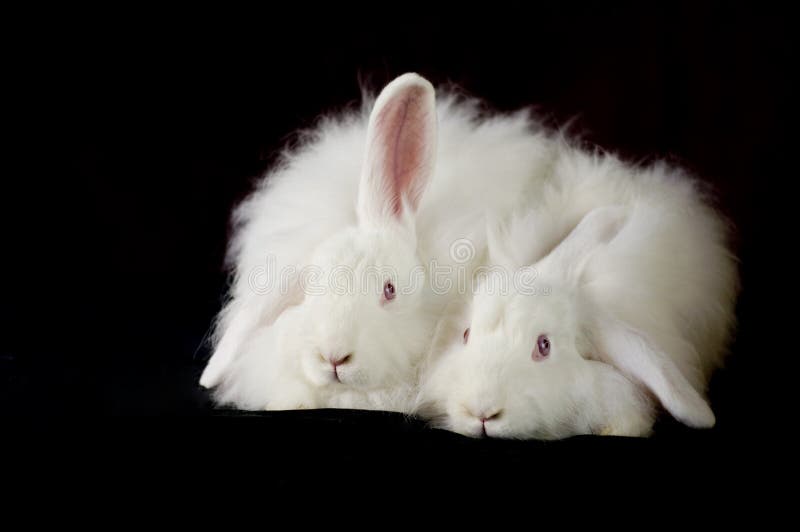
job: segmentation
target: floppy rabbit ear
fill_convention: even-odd
[[[284,310],[301,302],[303,298],[302,288],[299,283],[294,283],[276,299],[264,300],[255,295],[245,299],[234,300],[223,311],[218,328],[222,332],[216,344],[215,349],[202,374],[199,382],[201,386],[209,389],[218,385],[222,380],[244,344],[261,327],[271,325]]]
[[[621,322],[608,318],[598,320],[598,335],[602,352],[601,357],[632,379],[648,388],[659,400],[664,408],[679,421],[691,427],[704,428],[712,427],[715,423],[715,417],[710,407],[706,401],[681,372],[666,353],[654,347],[644,335]],[[684,348],[693,349],[688,344]]]
[[[600,246],[609,243],[619,233],[628,215],[627,209],[619,206],[608,206],[594,209],[584,216],[575,228],[545,257],[540,261],[539,265],[561,271],[574,278],[578,278],[582,272],[588,258]]]
[[[437,126],[434,89],[428,81],[416,74],[409,73],[396,78],[383,89],[376,101],[369,120],[365,161],[363,163],[358,202],[359,222],[381,224],[390,219],[402,219],[406,211],[415,212],[433,171],[435,161]]]

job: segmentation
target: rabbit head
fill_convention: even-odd
[[[300,282],[305,295],[300,307],[302,318],[294,343],[306,378],[317,386],[349,386],[364,389],[383,387],[408,379],[426,349],[432,327],[425,309],[425,266],[418,251],[415,224],[415,214],[433,170],[436,148],[436,115],[434,90],[430,83],[415,74],[405,74],[387,85],[377,99],[369,119],[365,157],[362,168],[357,203],[358,224],[334,234],[316,249]]]
[[[440,324],[434,345],[448,345],[439,336],[450,337],[449,346],[433,359],[420,394],[420,413],[445,428],[473,437],[527,438],[550,439],[582,434],[648,435],[654,418],[653,395],[677,418],[693,426],[713,426],[714,417],[705,401],[663,353],[654,347],[647,337],[613,318],[600,303],[589,298],[584,266],[600,248],[607,247],[624,227],[627,215],[623,207],[605,207],[592,210],[558,246],[531,267],[521,270],[518,250],[526,247],[520,239],[500,232],[490,237],[491,259],[505,269],[525,272],[527,276],[516,275],[505,294],[485,278],[478,287],[472,301]],[[521,226],[536,221],[532,214]]]

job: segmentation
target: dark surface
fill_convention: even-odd
[[[14,23],[23,35],[9,50],[15,140],[10,144],[14,165],[5,182],[12,190],[3,195],[7,253],[4,258],[3,339],[0,349],[0,409],[13,463],[26,465],[25,450],[37,449],[69,468],[71,450],[93,464],[145,464],[158,457],[194,472],[220,448],[232,468],[270,468],[273,486],[292,485],[300,470],[325,475],[345,469],[351,480],[387,478],[441,483],[480,474],[508,480],[570,468],[647,479],[649,471],[736,471],[751,464],[769,421],[760,401],[771,395],[759,357],[767,332],[765,311],[777,236],[764,228],[772,207],[766,183],[783,182],[788,133],[789,73],[796,69],[784,14],[727,6],[686,4],[654,9],[513,8],[464,15],[415,14],[412,8],[390,16],[286,13],[98,13],[70,10],[19,14]],[[474,441],[425,428],[422,424],[388,414],[328,411],[237,416],[231,412],[215,412],[196,383],[209,351],[203,341],[227,285],[222,263],[230,211],[297,128],[311,125],[318,114],[359,100],[359,78],[378,88],[398,74],[413,69],[437,83],[453,81],[502,111],[533,104],[554,127],[573,120],[571,129],[591,142],[640,162],[662,157],[685,166],[717,189],[720,209],[734,221],[744,289],[738,307],[740,326],[728,367],[714,378],[711,397],[719,425],[711,431],[691,431],[664,420],[652,441],[582,438],[556,443]]]

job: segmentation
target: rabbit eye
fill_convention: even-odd
[[[470,332],[470,328],[468,328],[464,331],[463,335],[463,339],[465,345],[468,341]]]
[[[532,355],[533,360],[538,361],[545,359],[549,354],[551,345],[549,339],[546,335],[540,335],[537,339],[536,347],[534,349]]]
[[[396,294],[394,285],[391,282],[387,281],[384,286],[383,292],[385,300],[393,300]]]

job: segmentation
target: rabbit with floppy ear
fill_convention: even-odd
[[[711,427],[716,420],[703,394],[711,369],[719,363],[733,318],[736,277],[732,258],[724,245],[724,226],[680,173],[663,174],[663,166],[638,173],[612,160],[613,168],[595,171],[609,161],[575,161],[582,155],[569,151],[570,162],[556,169],[554,181],[559,183],[546,204],[515,220],[506,231],[490,231],[491,262],[512,273],[535,260],[527,278],[533,277],[533,285],[513,285],[504,293],[486,277],[462,312],[449,314],[439,326],[439,353],[433,353],[422,384],[417,411],[440,426],[470,436],[549,439],[589,433],[637,436],[649,435],[659,404],[681,422],[694,427]],[[541,253],[541,244],[526,245],[539,226],[558,227],[552,220],[577,214],[594,202],[602,205],[590,209],[565,239],[541,260],[525,252]],[[572,198],[573,212],[559,205],[559,199]],[[563,170],[582,168],[580,177]]]
[[[431,285],[430,264],[458,266],[464,273],[453,270],[450,276],[469,275],[485,252],[485,215],[507,213],[521,200],[533,194],[552,149],[549,139],[533,131],[528,116],[499,117],[481,123],[473,106],[446,97],[437,106],[432,85],[415,74],[405,74],[383,89],[366,121],[356,116],[324,127],[318,138],[286,162],[286,172],[260,191],[240,209],[241,226],[235,243],[237,278],[231,302],[220,323],[220,339],[200,383],[214,388],[217,401],[247,408],[355,407],[406,410],[420,361],[427,350],[434,323],[456,290],[435,291]],[[279,266],[311,266],[312,278],[294,278],[280,295],[255,293],[243,280],[257,264],[256,255],[268,252],[271,245]],[[466,260],[451,257],[451,243],[465,238],[474,246]]]

